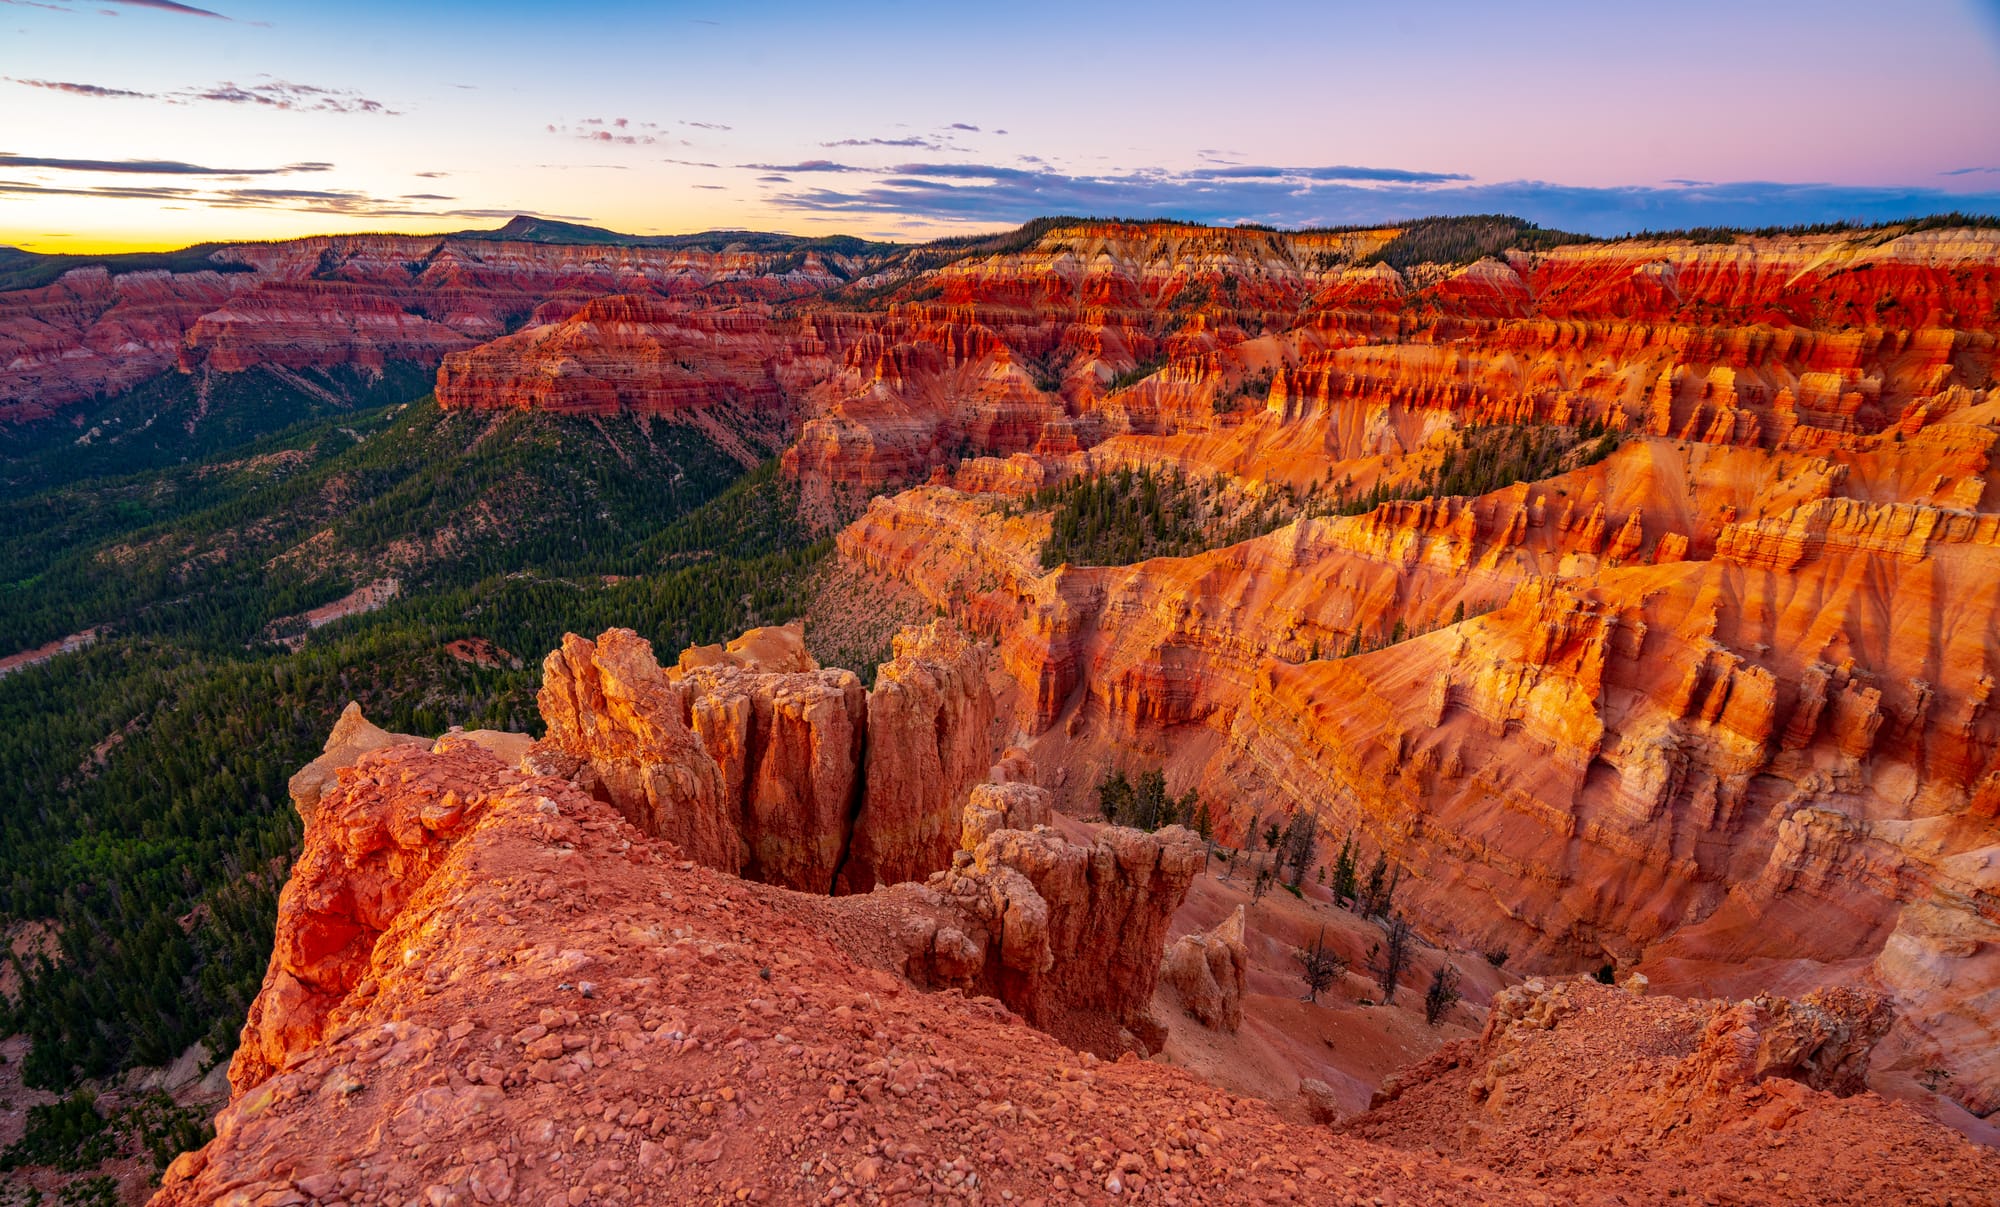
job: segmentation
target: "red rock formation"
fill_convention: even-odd
[[[1161,979],[1174,989],[1186,1011],[1208,1028],[1234,1033],[1240,1028],[1248,965],[1248,954],[1245,942],[1245,909],[1240,905],[1232,915],[1207,933],[1189,934],[1169,945],[1162,960]]]
[[[904,936],[911,949],[906,968],[918,984],[963,988],[995,995],[1036,1025],[1075,1045],[1104,1053],[1158,1047],[1162,1032],[1148,1014],[1168,924],[1206,858],[1202,843],[1190,832],[1175,826],[1153,834],[1113,826],[1098,833],[1091,847],[1070,843],[1050,828],[987,830],[980,824],[966,835],[977,842],[921,889],[909,885],[894,891],[921,911]]]
[[[784,381],[807,341],[805,330],[775,331],[764,310],[716,311],[651,295],[622,295],[591,300],[560,318],[443,358],[436,394],[445,408],[540,410],[574,414],[606,414],[622,411],[670,417],[724,410],[732,416],[725,428],[734,438],[770,436],[784,429],[793,405]]]
[[[204,314],[190,327],[181,348],[179,365],[185,371],[239,372],[263,365],[295,368],[352,365],[379,370],[388,361],[434,362],[445,353],[473,345],[473,336],[408,309],[409,301],[366,286],[317,282],[276,282],[245,290],[222,306]]]
[[[546,662],[540,699],[548,731],[537,765],[574,779],[648,832],[674,841],[705,866],[809,892],[863,892],[881,883],[920,879],[948,865],[957,841],[966,794],[993,762],[993,705],[984,652],[947,622],[897,634],[896,658],[879,669],[876,691],[865,694],[852,672],[814,667],[797,628],[759,630],[729,645],[688,650],[672,672],[661,670],[649,644],[628,630],[610,630],[596,644],[572,635]]]
[[[977,785],[972,790],[964,808],[958,850],[975,851],[988,836],[1001,830],[1032,831],[1055,821],[1050,795],[1047,791],[1026,782],[1002,781]]]
[[[986,775],[993,758],[994,707],[985,648],[971,641],[950,621],[935,621],[921,629],[906,629],[893,639],[894,658],[878,667],[876,683],[868,696],[866,762],[860,808],[854,819],[854,839],[840,873],[839,892],[863,892],[877,885],[919,880],[947,866],[960,838],[960,815],[967,794]]]
[[[1391,1079],[1371,1111],[1344,1126],[1348,1134],[1490,1166],[1548,1189],[1659,1200],[1701,1197],[1704,1187],[1727,1181],[1762,1203],[1862,1203],[1911,1201],[1920,1191],[1906,1171],[1921,1165],[1943,1197],[1978,1201],[2000,1166],[1992,1151],[1949,1133],[1905,1103],[1889,1103],[1857,1087],[1870,1049],[1886,1022],[1879,999],[1838,994],[1792,1001],[1766,998],[1732,1004],[1632,995],[1593,983],[1530,984],[1496,997],[1483,1038],[1448,1044],[1433,1057]],[[1794,1163],[1800,1150],[1816,1154],[1808,1166]]]
[[[174,366],[181,340],[190,326],[249,284],[249,274],[145,272],[112,276],[102,269],[78,269],[41,289],[0,293],[0,422],[21,422],[44,418],[80,399],[127,390]]]
[[[821,669],[806,648],[802,621],[782,626],[767,626],[749,630],[725,643],[702,646],[691,646],[681,652],[675,668],[667,670],[669,679],[679,679],[689,671],[708,666],[728,666],[773,673],[809,672]]]
[[[1464,423],[1585,422],[1717,444],[1808,449],[1884,429],[1900,407],[1958,384],[1984,385],[1992,298],[2000,293],[2000,243],[1987,232],[1927,232],[1882,240],[1820,236],[1719,245],[1593,244],[1485,261],[1458,272],[1345,267],[1368,241],[1336,250],[1308,245],[1310,238],[1088,224],[1052,231],[1033,250],[959,263],[933,274],[941,300],[898,306],[877,350],[858,345],[841,374],[812,393],[807,424],[786,463],[813,496],[916,480],[964,451],[1058,457],[1101,442],[1140,441],[1180,462],[1306,484],[1346,461],[1418,453],[1441,428]],[[1105,391],[1111,374],[1164,353],[1168,366],[1130,389]],[[1305,315],[1287,330],[1251,338],[1273,307]],[[1250,387],[1258,372],[1274,375],[1267,397]],[[1361,466],[1360,487],[1389,465]],[[1023,364],[1039,388],[1022,390]]]
[[[674,843],[699,863],[735,874],[747,861],[740,800],[727,795],[723,773],[690,726],[686,693],[663,674],[649,644],[629,630],[611,629],[594,642],[570,634],[544,661],[544,681],[537,700],[548,730],[540,751],[532,757],[539,769],[574,777],[586,791],[615,805],[624,816],[643,831]]]
[[[851,843],[869,705],[857,676],[845,669],[772,673],[717,666],[690,670],[681,681],[695,733],[721,775],[720,811],[736,820],[746,848],[737,872],[751,879],[815,893],[829,893]]]
[[[1755,1080],[1761,1051],[1774,1071],[1843,1076],[1866,1045],[1869,1015],[1838,1001],[1723,1008],[1581,985],[1508,998],[1483,1044],[1466,1040],[1401,1079],[1395,1099],[1343,1132],[1284,1123],[1268,1105],[1208,1087],[1183,1070],[1133,1059],[1104,1064],[1060,1046],[993,1000],[912,992],[895,970],[914,889],[829,899],[739,880],[697,865],[562,780],[512,771],[474,747],[438,754],[407,746],[366,753],[319,810],[285,897],[272,973],[238,1060],[237,1092],[204,1148],[180,1156],[164,1174],[155,1207],[232,1202],[816,1201],[879,1196],[1237,1200],[1347,1199],[1490,1205],[1745,1193],[1770,1202],[1897,1202],[1912,1168],[1943,1192],[1979,1202],[2000,1191],[2000,1158],[1871,1093],[1839,1099],[1792,1080]],[[1047,836],[999,829],[980,841],[997,862],[959,874],[985,883],[1042,869],[1044,887],[1126,876],[1125,847],[1162,857],[1191,839],[1121,832],[1083,868],[1022,858]],[[324,996],[291,1013],[276,988],[294,968],[319,977]],[[1065,911],[1051,910],[1046,934],[1066,933]]]
[[[2000,1102],[1999,1021],[1983,1003],[2000,970],[1985,946],[2000,922],[2000,898],[1983,868],[2000,730],[1987,705],[1993,679],[1986,619],[2000,611],[1992,514],[1930,501],[1949,491],[1923,456],[1952,457],[1954,474],[1983,481],[1996,415],[1982,390],[1929,397],[1918,425],[1815,455],[1636,438],[1603,463],[1480,497],[1390,503],[1363,517],[1305,520],[1227,549],[1133,566],[1041,569],[1047,518],[934,485],[878,502],[839,537],[848,559],[905,581],[996,644],[1044,783],[1069,785],[1070,805],[1112,761],[1154,760],[1233,808],[1219,823],[1228,839],[1255,817],[1299,806],[1394,853],[1426,920],[1470,947],[1511,950],[1534,967],[1634,964],[1677,989],[1755,985],[1751,961],[1785,960],[1800,984],[1862,982],[1890,992],[1899,1013],[1885,1085],[1937,1064],[1952,1070],[1954,1100],[1981,1114]],[[1613,540],[1643,508],[1644,535],[1612,569]],[[1356,658],[1330,655],[1387,642],[1399,621],[1418,637]]]
[[[838,286],[869,262],[833,264],[815,254],[803,260],[763,253],[473,240],[446,237],[359,235],[220,247],[209,259],[240,271],[108,273],[102,268],[76,269],[45,288],[0,294],[0,423],[40,419],[88,397],[118,393],[167,370],[231,372],[252,367],[378,367],[388,359],[434,364],[445,355],[499,336],[546,301],[565,300],[572,306],[613,293],[703,297],[721,303],[784,300]]]
[[[288,783],[289,795],[304,825],[311,826],[322,794],[337,783],[339,769],[352,766],[368,751],[399,744],[429,745],[428,740],[417,736],[389,733],[367,721],[358,703],[350,701],[337,720],[324,745],[322,754],[292,776]]]
[[[264,984],[251,1009],[230,1068],[231,1087],[240,1096],[316,1045],[342,1008],[365,1002],[379,991],[381,975],[408,962],[395,954],[377,952],[378,944],[498,796],[517,795],[529,806],[555,816],[562,803],[579,804],[582,798],[565,783],[526,780],[507,772],[499,759],[470,742],[436,755],[425,746],[400,743],[375,748],[335,773],[338,782],[323,792],[308,825],[304,849],[280,897],[278,931]]]

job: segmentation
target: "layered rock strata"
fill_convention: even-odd
[[[1038,1033],[998,1000],[910,991],[899,935],[934,918],[913,887],[842,898],[801,894],[712,871],[564,779],[510,767],[475,740],[368,750],[326,791],[282,900],[273,966],[232,1070],[235,1092],[206,1146],[177,1158],[163,1176],[156,1207],[232,1202],[664,1202],[996,1195],[1021,1201],[1374,1199],[1472,1205],[1743,1194],[1747,1175],[1760,1202],[1907,1202],[1915,1169],[1937,1193],[1976,1202],[2000,1193],[2000,1159],[1900,1105],[1809,1088],[1852,1081],[1877,1017],[1865,1001],[1691,1003],[1578,984],[1504,994],[1483,1041],[1463,1041],[1399,1080],[1393,1098],[1346,1131],[1285,1123],[1269,1105],[1207,1087],[1183,1070],[1147,1061],[1095,1062]],[[1010,783],[979,791],[966,830],[981,852],[954,876],[978,884],[1036,874],[1042,901],[1131,870],[1099,841],[1098,870],[1019,857],[1054,835],[1003,828],[1044,816],[1037,788]],[[1131,835],[1161,865],[1189,838]],[[1049,969],[1049,976],[1103,982],[1101,964]],[[1049,934],[1069,930],[1053,907]]]
[[[1145,1053],[1159,1047],[1164,1034],[1148,1013],[1168,925],[1206,856],[1199,838],[1177,826],[1153,834],[1112,826],[1099,831],[1088,845],[1072,843],[1050,827],[1019,828],[1048,811],[1040,789],[1011,783],[985,790],[968,811],[964,844],[948,870],[932,876],[923,888],[906,887],[900,892],[931,915],[905,929],[908,974],[921,985],[959,988],[997,997],[1037,1026],[1081,1047],[1111,1054],[1133,1048]]]
[[[0,293],[0,423],[43,418],[84,399],[118,393],[165,371],[230,373],[254,367],[379,369],[389,359],[430,364],[497,338],[547,304],[567,311],[607,295],[700,299],[723,310],[795,298],[837,287],[875,260],[741,251],[580,245],[431,236],[355,235],[218,247],[208,254],[213,271],[109,273],[105,268],[77,268],[42,288]],[[577,377],[579,391],[603,389],[601,378]],[[746,389],[745,406],[756,401],[756,389]]]
[[[1457,942],[1545,968],[1636,967],[1674,990],[1753,992],[1769,967],[1783,968],[1787,987],[1859,983],[1889,992],[1898,1018],[1876,1078],[1909,1089],[1926,1068],[1948,1068],[1952,1100],[1982,1116],[2000,1104],[1991,986],[2000,982],[2000,897],[1991,873],[2000,773],[1990,618],[2000,614],[2000,546],[1984,485],[2000,413],[1991,391],[1953,387],[1911,406],[1905,424],[1814,455],[1631,435],[1609,458],[1479,496],[1393,500],[1359,516],[1308,516],[1248,542],[1134,565],[1042,567],[1050,520],[1005,491],[994,497],[932,484],[877,501],[838,538],[847,559],[905,583],[996,644],[996,662],[1016,683],[1014,722],[1047,784],[1066,784],[1071,808],[1090,809],[1084,790],[1109,766],[1156,762],[1218,803],[1222,838],[1237,842],[1254,819],[1300,807],[1402,865],[1417,913]]]
[[[648,643],[628,630],[611,630],[594,642],[571,635],[546,661],[540,701],[548,733],[537,754],[538,766],[572,776],[648,832],[674,842],[706,866],[809,892],[862,892],[880,884],[921,878],[949,864],[966,796],[993,762],[993,706],[983,650],[946,622],[901,632],[872,693],[850,672],[813,666],[796,628],[771,630],[720,653],[690,651],[672,671],[661,669]]]

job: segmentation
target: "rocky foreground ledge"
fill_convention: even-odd
[[[985,783],[954,807],[958,848],[928,879],[840,897],[758,882],[702,862],[587,789],[605,778],[573,749],[566,774],[542,774],[551,752],[518,735],[452,734],[433,742],[383,735],[353,716],[296,786],[308,824],[304,851],[283,894],[273,961],[231,1073],[235,1092],[210,1145],[174,1162],[156,1205],[823,1202],[1479,1203],[1638,1202],[1655,1189],[1695,1203],[1973,1203],[2000,1202],[2000,1158],[1907,1107],[1855,1090],[1882,1020],[1871,1002],[1692,1003],[1588,986],[1540,985],[1502,995],[1484,1040],[1453,1045],[1391,1084],[1376,1110],[1338,1129],[1287,1123],[1268,1103],[1231,1096],[1180,1069],[1138,1058],[1166,928],[1201,857],[1191,838],[1110,830],[1083,847],[1047,828],[1047,797],[1029,783]],[[633,732],[659,732],[682,681],[646,671],[654,709],[616,709]],[[662,763],[626,781],[689,785],[704,777]],[[759,790],[730,788],[699,799],[754,811]],[[1124,1055],[1106,1061],[1050,1035]],[[755,702],[774,684],[737,684]],[[823,676],[815,667],[755,673]]]

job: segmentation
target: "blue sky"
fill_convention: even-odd
[[[1700,224],[1769,224],[1961,210],[2000,213],[2000,3],[1941,0],[1625,4],[1330,3],[942,6],[931,4],[600,4],[574,11],[517,3],[399,5],[77,0],[0,0],[0,243],[58,251],[365,229],[439,230],[488,225],[525,211],[648,233],[731,227],[909,237],[994,228],[1053,212],[1315,225],[1498,210],[1593,234]]]

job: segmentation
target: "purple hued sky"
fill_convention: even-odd
[[[1763,225],[1960,211],[2000,214],[2000,4],[1993,0],[1494,4],[1469,2],[1180,4],[684,3],[258,3],[251,0],[0,0],[0,243],[44,251],[95,251],[356,230],[434,231],[489,226],[523,212],[646,233],[742,228],[909,238],[1005,227],[1042,214],[1180,218],[1297,227],[1496,210],[1595,235],[1695,225]]]

